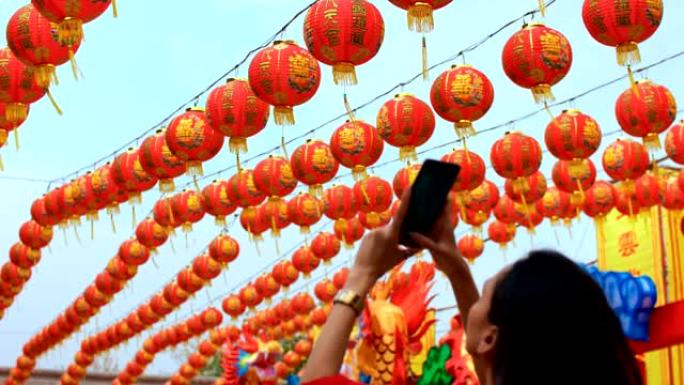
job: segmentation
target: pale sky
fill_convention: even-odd
[[[154,125],[237,63],[247,51],[261,44],[309,1],[299,0],[260,0],[130,1],[118,1],[120,17],[114,20],[109,12],[85,27],[86,39],[76,57],[85,77],[75,82],[68,66],[58,69],[60,84],[52,90],[65,114],[59,117],[45,98],[32,107],[29,119],[21,128],[21,149],[17,153],[12,141],[0,151],[7,170],[0,175],[0,250],[8,250],[18,239],[18,229],[29,217],[30,203],[48,189],[48,181],[93,163]],[[130,209],[126,204],[117,220],[118,232],[114,235],[106,218],[95,225],[95,239],[91,241],[88,224],[79,229],[80,243],[70,228],[65,237],[59,230],[25,288],[0,322],[0,367],[12,366],[25,341],[65,309],[93,280],[115,253],[121,241],[132,235]],[[160,249],[155,265],[148,262],[120,295],[80,332],[38,360],[38,367],[62,369],[70,362],[83,336],[99,330],[124,316],[169,281],[219,233],[208,215],[188,237],[188,245],[182,235]],[[432,64],[447,59],[536,6],[537,0],[491,0],[474,2],[457,0],[436,13],[436,28],[428,37],[430,60]],[[386,20],[386,37],[377,58],[357,69],[360,84],[347,90],[352,106],[360,105],[420,71],[420,35],[407,31],[405,13],[384,0],[374,0]],[[614,51],[594,41],[582,25],[580,0],[558,0],[549,10],[544,22],[568,36],[575,54],[572,72],[553,90],[559,100],[570,98],[625,73],[616,64]],[[504,255],[496,245],[488,245],[482,258],[472,267],[478,284],[533,247],[555,247],[581,262],[595,260],[594,226],[585,218],[573,227],[571,236],[566,228],[552,229],[546,221],[533,240],[522,230]],[[492,109],[475,127],[484,129],[511,121],[537,109],[529,92],[508,81],[501,67],[501,50],[507,38],[521,26],[519,21],[464,58],[492,79],[496,95]],[[271,265],[277,256],[269,236],[258,255],[237,223],[230,232],[241,242],[242,253],[227,273],[152,330],[156,330],[205,306],[210,298],[220,299],[244,279]],[[322,65],[323,83],[316,97],[296,110],[297,125],[284,130],[290,139],[343,113],[342,88],[333,85],[330,67]],[[640,46],[644,65],[682,51],[684,3],[666,0],[664,23],[654,37]],[[625,80],[578,99],[572,104],[554,108],[555,114],[568,107],[577,107],[597,119],[605,133],[619,128],[614,117],[614,101],[629,84]],[[647,77],[666,86],[683,101],[682,57],[648,70]],[[278,146],[281,129],[271,124],[249,143],[251,156]],[[536,137],[542,143],[548,115],[543,112],[509,127]],[[506,131],[506,127],[470,139],[469,146],[489,163],[489,146]],[[423,149],[456,139],[451,124],[439,119],[435,134]],[[145,373],[170,374],[179,368],[170,353],[163,353]],[[439,308],[455,303],[444,281],[439,277],[434,305]],[[235,164],[227,149],[204,166],[207,173]],[[115,360],[123,367],[140,345],[134,340],[114,351]],[[431,82],[416,81],[402,89],[428,102]],[[4,0],[0,9],[0,21],[5,21],[28,0]],[[282,233],[280,251],[288,250],[302,239],[293,226]],[[379,108],[391,95],[358,112],[357,117],[373,123]],[[301,17],[282,35],[303,45]],[[396,161],[372,172],[390,181],[401,165]],[[145,193],[143,209],[138,208],[139,220],[160,195],[156,190]],[[328,141],[333,130],[344,121],[340,120],[321,129],[311,137]],[[386,145],[381,162],[396,159],[398,151]],[[541,169],[547,177],[555,160],[547,155]],[[344,250],[333,263],[344,263],[354,252]],[[425,157],[440,158],[450,147],[429,152]],[[442,314],[437,330],[446,330],[449,314]],[[460,58],[431,72],[432,80],[451,63],[462,63]],[[490,168],[487,177],[502,186],[502,181]],[[247,77],[246,64],[235,75]],[[604,138],[602,148],[617,138]],[[600,153],[592,158],[600,169]],[[460,235],[468,229],[461,225],[456,231]],[[12,177],[35,179],[31,182],[16,180]],[[321,269],[314,276],[313,282],[325,272]],[[289,146],[291,151],[305,139]],[[232,171],[220,176],[230,178]],[[349,176],[342,181],[351,185]]]

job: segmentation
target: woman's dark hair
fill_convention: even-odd
[[[618,319],[609,306],[602,290],[589,275],[576,264],[558,252],[542,250],[529,253],[527,257],[515,263],[507,274],[499,280],[494,290],[489,315],[490,322],[499,328],[493,361],[493,373],[496,385],[641,385],[642,381],[635,357],[629,347]]]

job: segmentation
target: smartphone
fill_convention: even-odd
[[[407,247],[417,247],[410,236],[411,233],[419,233],[425,235],[430,235],[436,222],[442,213],[448,201],[448,196],[456,180],[461,168],[456,164],[427,159],[423,164],[411,188],[410,198],[406,215],[400,229],[400,244]]]

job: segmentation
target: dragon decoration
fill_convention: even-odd
[[[263,342],[260,338],[256,338],[247,332],[243,332],[241,340],[236,343],[226,342],[222,349],[222,359],[221,364],[223,371],[223,379],[225,385],[274,385],[278,384],[278,378],[275,367],[276,363],[282,360],[283,353],[283,349],[280,343],[276,341]]]

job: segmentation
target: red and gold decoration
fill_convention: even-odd
[[[187,164],[172,153],[168,146],[165,134],[165,130],[159,130],[153,135],[144,140],[139,151],[139,161],[141,166],[146,173],[158,179],[161,192],[172,192],[176,189],[173,179],[184,174],[187,169]]]
[[[546,146],[550,153],[560,160],[571,161],[570,167],[573,168],[581,166],[582,161],[593,155],[598,149],[601,143],[602,137],[602,133],[598,122],[588,115],[576,109],[569,109],[563,111],[560,115],[556,116],[547,126],[544,137]]]
[[[276,199],[274,200],[270,200],[262,204],[258,209],[262,214],[265,221],[269,224],[272,236],[276,238],[280,237],[280,231],[290,225],[291,222],[287,202],[281,199]]]
[[[265,301],[269,305],[273,296],[277,294],[280,290],[280,285],[273,277],[270,273],[264,273],[255,279],[254,286],[259,294]]]
[[[245,208],[258,205],[264,201],[266,197],[256,186],[252,170],[246,169],[239,170],[239,171],[229,179],[227,187],[227,195],[229,200],[238,207]]]
[[[81,42],[83,35],[83,30],[82,25],[95,19],[105,12],[110,5],[110,2],[113,6],[115,16],[116,12],[115,0],[100,0],[96,1],[88,0],[73,0],[69,1],[59,0],[32,0],[31,3],[39,12],[49,20],[58,25],[57,34],[59,42],[64,46],[71,47]]]
[[[583,212],[588,216],[594,219],[597,224],[603,223],[606,217],[615,206],[617,198],[614,186],[610,183],[599,180],[594,183],[592,187],[585,192],[585,198],[582,207]]]
[[[239,217],[240,223],[243,228],[249,235],[251,240],[257,243],[263,240],[263,233],[271,227],[271,223],[266,216],[266,212],[260,207],[248,207],[242,210]]]
[[[430,32],[434,27],[434,22],[433,11],[442,8],[448,4],[453,0],[390,0],[391,3],[400,8],[407,11],[407,22],[409,30],[419,32]]]
[[[420,146],[429,140],[433,133],[436,125],[434,114],[429,106],[424,102],[409,93],[400,93],[383,105],[377,115],[377,131],[379,135],[387,144],[400,149],[399,156],[400,160],[417,160],[416,147]]]
[[[483,117],[492,106],[494,98],[494,89],[492,83],[485,74],[469,65],[454,65],[448,70],[442,73],[433,83],[430,94],[431,103],[437,114],[444,119],[453,123],[459,138],[465,138],[476,133],[472,123]]]
[[[228,296],[223,300],[222,304],[222,308],[224,312],[230,316],[234,321],[245,312],[246,307],[243,303],[239,295],[232,294]]]
[[[411,187],[421,168],[422,164],[411,164],[400,169],[395,175],[393,179],[392,185],[396,198],[400,200],[406,190]]]
[[[299,272],[289,260],[285,260],[277,263],[274,267],[271,274],[276,281],[286,290],[297,280],[299,276]]]
[[[37,101],[45,95],[47,88],[40,86],[36,80],[35,67],[24,64],[20,59],[16,58],[9,48],[2,48],[0,51],[0,79],[4,79],[0,83],[0,103],[4,104],[4,118],[7,125],[11,126],[15,130],[27,117],[30,104]]]
[[[469,199],[469,192],[475,189],[483,183],[485,179],[485,165],[483,160],[479,155],[464,148],[459,150],[454,150],[441,158],[442,161],[459,165],[461,169],[451,191],[456,192],[458,206],[464,208]]]
[[[487,229],[487,233],[490,239],[494,242],[498,244],[504,250],[510,242],[515,238],[516,232],[516,226],[512,224],[505,223],[497,220],[490,223]]]
[[[310,231],[310,227],[317,223],[322,218],[324,206],[322,201],[318,198],[306,192],[302,192],[287,202],[288,212],[289,218],[291,222],[300,227],[300,232],[307,235]]]
[[[684,165],[684,119],[670,128],[667,134],[665,142],[665,150],[670,159],[677,164]]]
[[[354,196],[354,200],[358,205],[358,211],[369,214],[374,213],[377,215],[386,211],[390,208],[393,194],[391,185],[386,181],[376,176],[374,176],[361,180],[355,183],[353,190]]]
[[[302,246],[295,251],[292,258],[292,264],[297,270],[303,274],[304,278],[309,278],[311,273],[318,267],[320,263],[320,259],[316,256],[308,246]]]
[[[215,180],[206,186],[202,191],[202,197],[201,202],[206,213],[215,217],[215,221],[218,226],[226,226],[226,216],[234,213],[237,207],[232,203],[228,197],[228,182],[224,180]]]
[[[348,220],[355,217],[359,209],[359,203],[357,200],[353,189],[344,185],[334,185],[325,191],[323,203],[324,203],[324,214],[329,218],[333,220]]]
[[[545,175],[538,171],[525,178],[528,188],[522,189],[521,191],[519,184],[517,186],[512,179],[506,179],[504,188],[507,196],[511,198],[514,202],[521,203],[526,206],[529,204],[533,204],[543,197],[547,190],[548,186]],[[491,186],[487,185],[491,192]]]
[[[360,240],[363,236],[365,231],[363,226],[357,218],[353,218],[349,220],[337,220],[334,225],[334,232],[338,239],[340,239],[347,248],[353,247],[354,243]]]
[[[630,194],[634,193],[634,180],[645,174],[649,166],[649,157],[647,149],[640,143],[627,139],[618,139],[604,150],[602,161],[603,167],[609,177],[617,181],[621,182],[621,188]]]
[[[196,107],[192,107],[187,109],[184,113],[174,118],[169,125],[165,133],[166,142],[170,151],[181,160],[187,163],[187,171],[189,175],[195,176],[199,176],[203,175],[203,170],[202,163],[216,156],[223,146],[224,138],[221,134],[212,128],[205,113],[204,108]]]
[[[320,85],[321,73],[318,61],[306,50],[298,46],[292,41],[275,41],[272,47],[264,48],[255,55],[249,66],[249,83],[256,96],[274,107],[274,120],[277,125],[291,125],[295,123],[293,107],[305,103],[314,96]]]
[[[568,73],[572,65],[573,55],[571,45],[565,36],[558,31],[538,23],[525,24],[520,31],[516,33],[508,40],[503,49],[502,60],[505,73],[514,83],[523,88],[530,89],[537,103],[547,103],[555,100],[552,91],[552,87],[562,80]]]
[[[459,251],[462,256],[471,263],[481,256],[484,250],[484,242],[480,236],[472,234],[467,234],[462,237],[458,240],[457,245]]]
[[[371,125],[359,120],[348,121],[334,131],[330,140],[330,148],[335,159],[344,166],[352,170],[353,177],[357,180],[367,177],[366,168],[375,164],[382,154],[384,146],[382,140],[378,134],[377,130]]]
[[[661,184],[660,189],[660,203],[664,209],[676,211],[684,209],[684,193],[681,188],[675,175],[670,176],[665,178]]]
[[[669,128],[675,120],[677,112],[677,104],[675,98],[667,88],[647,80],[642,80],[635,83],[634,87],[628,89],[621,94],[616,102],[615,109],[617,120],[623,131],[632,136],[642,138],[645,146],[650,149],[660,148],[659,135]]]
[[[297,179],[295,179],[292,169],[289,163],[284,157],[270,155],[261,161],[255,166],[253,173],[253,180],[257,189],[272,201],[280,200],[294,191],[297,185]]]
[[[131,204],[136,204],[142,202],[141,193],[154,187],[157,183],[158,179],[154,176],[146,172],[140,161],[140,150],[129,148],[129,150],[115,157],[111,167],[111,176],[114,182],[122,188],[126,190]]]
[[[211,257],[218,262],[223,264],[227,264],[234,261],[238,256],[240,252],[240,245],[235,239],[226,234],[220,234],[209,244],[209,252]]]
[[[513,180],[513,187],[521,193],[525,193],[530,188],[528,180],[525,178],[538,171],[541,165],[542,157],[541,145],[533,138],[518,132],[505,133],[505,136],[494,143],[491,149],[490,156],[491,164],[498,175],[504,178]]]
[[[229,150],[236,154],[248,151],[247,138],[254,136],[264,129],[268,121],[270,108],[269,104],[258,98],[251,88],[249,82],[245,79],[239,79],[229,78],[225,84],[216,88],[209,94],[206,104],[206,114],[212,128],[218,132],[229,138]]]
[[[329,264],[332,259],[339,254],[341,247],[340,240],[334,234],[326,232],[319,232],[311,242],[310,248],[312,253],[326,264]]]
[[[294,176],[301,182],[309,186],[309,193],[314,196],[319,197],[323,194],[323,184],[328,182],[334,178],[339,168],[339,163],[335,158],[331,149],[325,142],[318,140],[307,140],[306,143],[298,147],[291,155],[290,163]]]
[[[663,0],[584,0],[582,15],[585,26],[593,38],[604,45],[616,48],[618,65],[637,65],[641,60],[638,45],[646,40],[656,32],[661,22],[663,15]]]
[[[381,13],[371,2],[364,0],[321,0],[314,3],[307,13],[304,22],[304,39],[310,53],[319,61],[333,67],[333,79],[335,84],[352,85],[357,84],[357,79],[355,67],[369,61],[378,53],[384,38],[384,23]]]
[[[360,211],[357,215],[359,221],[366,229],[371,230],[382,227],[390,223],[392,218],[392,214],[391,210],[387,210],[383,212],[373,212],[367,213]],[[456,216],[456,220],[458,219]]]
[[[584,159],[580,165],[571,166],[571,162],[562,160],[556,162],[552,170],[552,178],[557,188],[571,195],[571,200],[574,205],[581,206],[585,198],[585,192],[593,185],[596,180],[597,174],[596,169],[593,163],[590,159]]]
[[[191,232],[193,224],[199,222],[204,217],[205,213],[202,201],[202,196],[197,192],[193,190],[184,190],[184,191],[173,196],[170,201],[172,211],[175,221],[180,224],[184,232]]]
[[[263,298],[262,298],[254,285],[250,283],[244,287],[240,290],[239,295],[241,302],[245,304],[251,311],[262,302]]]
[[[536,210],[545,217],[549,218],[552,224],[556,224],[561,220],[566,218],[569,212],[574,211],[574,206],[571,202],[571,198],[569,194],[554,187],[549,187],[543,198],[536,203]]]

